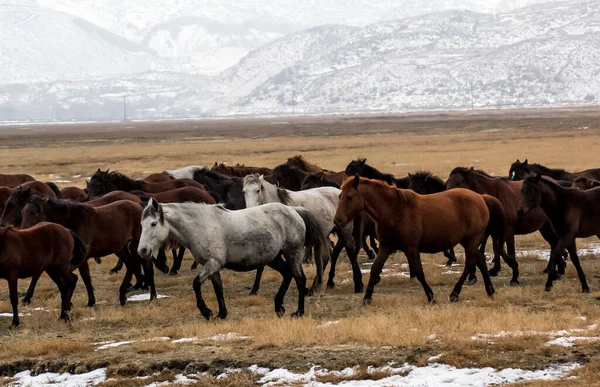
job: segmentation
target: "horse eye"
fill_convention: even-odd
[[[153,227],[155,227],[157,224],[156,220],[155,222],[152,222],[151,225]]]
[[[257,188],[256,193],[259,193],[261,191],[258,189]]]
[[[247,192],[244,190],[241,192],[244,194]]]

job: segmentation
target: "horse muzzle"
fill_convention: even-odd
[[[152,250],[144,247],[140,247],[137,252],[140,257],[144,259],[150,259],[152,254]]]
[[[341,219],[337,218],[335,219],[334,220],[334,225],[339,228],[344,228],[346,226],[347,222],[346,222]]]

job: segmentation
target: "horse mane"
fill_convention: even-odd
[[[533,167],[538,168],[541,172],[543,174],[562,173],[568,173],[567,171],[563,169],[553,168],[549,168],[538,163],[534,163],[529,165]]]
[[[455,167],[451,172],[450,174],[476,174],[489,178],[502,178],[497,176],[493,176],[489,174],[483,170],[477,169],[472,168],[474,167]]]
[[[278,188],[277,189],[277,194],[280,201],[284,204],[288,205],[292,204],[292,200],[291,199],[288,191],[284,189]]]
[[[289,161],[294,160],[302,165],[304,169],[305,169],[309,171],[313,171],[332,172],[328,170],[323,168],[322,168],[316,164],[311,163],[306,160],[302,155],[295,155],[294,157],[288,158],[288,163]]]
[[[258,174],[249,174],[243,178],[243,183],[244,185],[251,184],[257,184],[262,185],[262,183]]]
[[[320,182],[321,186],[329,186],[334,187],[339,189],[340,185],[333,181],[329,180],[325,178],[324,172],[313,172],[308,175],[305,179],[305,181],[309,181],[316,180]]]
[[[72,213],[73,212],[89,214],[95,214],[96,210],[91,206],[84,203],[66,201],[59,199],[49,198],[43,197],[39,195],[33,195],[28,199],[26,203],[33,203],[37,201],[40,201],[45,204],[50,204],[52,209],[55,210],[55,209],[62,212]]]

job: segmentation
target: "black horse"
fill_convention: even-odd
[[[351,161],[347,166],[344,173],[348,176],[355,176],[357,173],[359,176],[371,179],[375,179],[384,181],[391,185],[394,185],[399,188],[407,189],[409,182],[409,176],[402,178],[396,178],[391,174],[381,172],[375,168],[367,164],[366,163],[366,158],[359,158],[359,159]]]
[[[271,177],[275,182],[276,180],[278,187],[294,191],[301,191],[304,180],[308,177],[309,173],[301,170],[288,164],[281,164],[275,168]]]
[[[518,158],[517,161],[512,164],[509,170],[509,180],[523,180],[526,176],[539,174],[545,176],[547,176],[559,182],[560,186],[570,186],[563,182],[574,182],[579,177],[583,177],[596,180],[600,180],[600,168],[589,169],[578,172],[569,172],[563,169],[555,169],[549,168],[537,163],[530,164],[526,158],[524,162],[520,162]]]

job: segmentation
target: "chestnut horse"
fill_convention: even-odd
[[[483,197],[473,191],[462,189],[456,189],[429,195],[420,195],[410,190],[398,189],[380,181],[363,178],[356,175],[344,181],[334,222],[338,227],[346,225],[364,209],[376,222],[378,239],[380,243],[378,255],[373,264],[367,289],[363,300],[364,304],[370,304],[375,285],[380,281],[380,274],[389,255],[398,250],[403,251],[407,258],[410,270],[410,276],[418,279],[426,294],[429,302],[434,302],[434,294],[425,279],[419,253],[437,253],[461,244],[465,250],[466,260],[464,270],[449,298],[453,302],[458,301],[463,283],[474,266],[478,267],[483,277],[486,291],[490,297],[495,293],[484,259],[478,248],[489,222],[489,210]]]
[[[247,167],[244,165],[228,166],[223,163],[218,164],[216,163],[209,169],[212,171],[224,175],[229,176],[244,177],[251,174],[256,173],[264,175],[270,175],[274,172],[272,169],[264,167]]]
[[[536,163],[530,164],[526,158],[524,162],[520,162],[517,158],[517,161],[512,164],[509,170],[509,178],[512,180],[523,180],[527,175],[534,174],[540,174],[551,178],[558,181],[567,181],[572,182],[579,177],[583,177],[596,180],[600,180],[600,168],[589,169],[578,172],[569,172],[562,169],[552,169]]]
[[[68,312],[71,307],[71,298],[77,282],[77,276],[72,273],[72,268],[84,260],[87,253],[85,245],[79,237],[71,231],[57,224],[44,222],[26,230],[18,230],[11,228],[0,228],[0,278],[8,279],[9,296],[13,312],[12,327],[17,327],[20,323],[18,313],[18,278],[38,277],[45,271],[56,284],[61,294],[61,308],[60,319],[68,321],[69,317]]]
[[[61,196],[61,198],[65,200],[69,200],[77,202],[82,202],[87,201],[88,197],[87,193],[83,190],[77,187],[71,186],[72,187],[67,187],[63,188],[60,190]]]
[[[13,188],[17,187],[22,184],[31,181],[36,181],[32,176],[25,174],[0,174],[0,186],[8,187]]]
[[[550,268],[545,288],[546,291],[550,291],[553,285],[553,281],[556,276],[556,267],[562,260],[561,255],[566,248],[577,271],[582,287],[582,292],[587,293],[591,292],[580,264],[576,246],[576,238],[583,238],[593,236],[600,236],[600,188],[595,188],[584,191],[578,189],[562,187],[551,179],[538,174],[527,176],[523,181],[519,211],[522,215],[526,215],[534,211],[541,209],[551,221],[552,225],[558,236],[558,241],[551,251],[550,262]]]
[[[179,179],[169,180],[157,183],[148,183],[141,180],[135,180],[117,172],[101,171],[99,168],[92,176],[88,185],[88,193],[90,198],[96,198],[109,192],[116,190],[120,190],[128,192],[138,190],[153,193],[162,192],[187,186],[194,186],[200,189],[205,189],[201,184],[191,179]]]
[[[558,238],[548,218],[540,208],[536,209],[523,216],[518,216],[518,207],[522,185],[522,181],[512,181],[504,177],[492,177],[483,171],[472,168],[457,167],[450,174],[446,183],[447,188],[464,188],[472,190],[480,194],[489,194],[499,199],[504,208],[506,229],[504,235],[507,246],[507,254],[514,259],[516,255],[515,242],[515,235],[525,235],[539,230],[544,239],[549,243],[552,250],[557,245]],[[490,275],[496,276],[501,268],[499,256],[494,256],[494,266],[490,271]],[[564,274],[564,266],[560,265],[560,273]]]
[[[293,156],[295,157],[288,158],[287,163],[289,165],[309,173],[322,172],[324,173],[326,179],[334,182],[340,186],[346,176],[344,171],[337,172],[322,168],[315,164],[309,162],[300,155]]]
[[[173,177],[167,174],[159,173],[155,173],[149,175],[143,179],[142,180],[147,183],[157,183],[171,180],[175,179]]]
[[[142,207],[138,204],[125,200],[120,201],[99,207],[92,207],[86,204],[66,202],[54,199],[44,198],[36,195],[29,199],[23,211],[22,228],[30,227],[39,222],[48,221],[54,222],[65,226],[77,233],[89,248],[86,258],[107,256],[113,253],[123,260],[127,270],[119,292],[119,299],[122,306],[126,303],[126,293],[133,275],[140,278],[140,266],[144,264],[145,279],[151,290],[151,300],[156,298],[152,261],[142,260],[138,257],[136,252],[141,232],[141,219]],[[88,307],[96,304],[91,281],[85,284],[88,292]],[[34,277],[25,299],[31,299],[37,278]],[[85,259],[80,268],[80,272],[85,280],[81,267],[85,267]],[[86,274],[89,280],[89,270]]]

